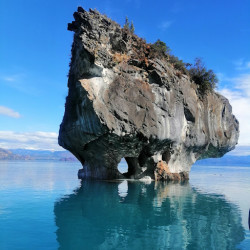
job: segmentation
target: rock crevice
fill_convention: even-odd
[[[134,178],[138,179],[147,176],[158,180],[187,179],[192,165],[196,160],[209,157],[221,157],[227,152],[233,149],[237,142],[239,134],[239,123],[232,114],[232,109],[227,99],[215,92],[211,92],[200,98],[196,84],[192,82],[188,76],[179,72],[168,61],[153,54],[148,44],[142,39],[131,33],[107,17],[94,10],[86,11],[80,7],[74,14],[75,21],[68,25],[68,29],[74,32],[74,37],[68,83],[69,92],[66,100],[64,117],[59,131],[59,144],[71,152],[81,161],[83,168],[79,172],[79,178],[111,179],[118,178]],[[122,158],[125,158],[128,164],[128,173],[122,174],[118,171],[117,166]]]

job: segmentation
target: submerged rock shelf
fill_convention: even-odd
[[[76,156],[83,166],[79,173],[79,178],[110,179],[125,178],[138,179],[148,176],[156,180],[170,180],[187,179],[192,165],[198,159],[213,157],[220,157],[234,148],[237,143],[239,135],[239,123],[233,115],[231,107],[227,99],[214,91],[209,92],[202,96],[199,93],[197,85],[192,81],[188,75],[180,73],[167,60],[152,53],[151,46],[142,39],[123,28],[118,24],[95,10],[86,11],[80,7],[74,14],[75,21],[68,25],[68,29],[74,32],[74,37],[68,83],[68,95],[66,101],[64,118],[60,127],[59,138],[59,144]],[[128,163],[128,172],[122,175],[116,168],[123,157]]]

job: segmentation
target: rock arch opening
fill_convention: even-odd
[[[129,172],[128,171],[128,165],[125,159],[126,158],[122,158],[119,164],[118,165],[118,171],[122,174]]]

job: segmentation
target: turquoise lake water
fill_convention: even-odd
[[[250,206],[250,167],[210,166],[193,166],[190,176],[190,181],[183,183],[145,183],[137,181],[108,182],[102,181],[82,182],[77,179],[77,172],[80,167],[79,163],[49,162],[0,162],[0,249],[8,250],[15,249],[127,249],[233,249],[250,249],[250,235],[248,227],[248,214]],[[121,168],[125,167],[121,163]]]

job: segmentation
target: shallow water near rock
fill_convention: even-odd
[[[165,183],[130,181],[88,181],[82,182],[77,179],[77,172],[80,167],[79,163],[49,162],[0,162],[0,249],[160,249],[250,249],[250,236],[248,228],[248,213],[250,206],[249,192],[250,188],[250,167],[210,166],[193,166],[189,182],[177,183]]]

